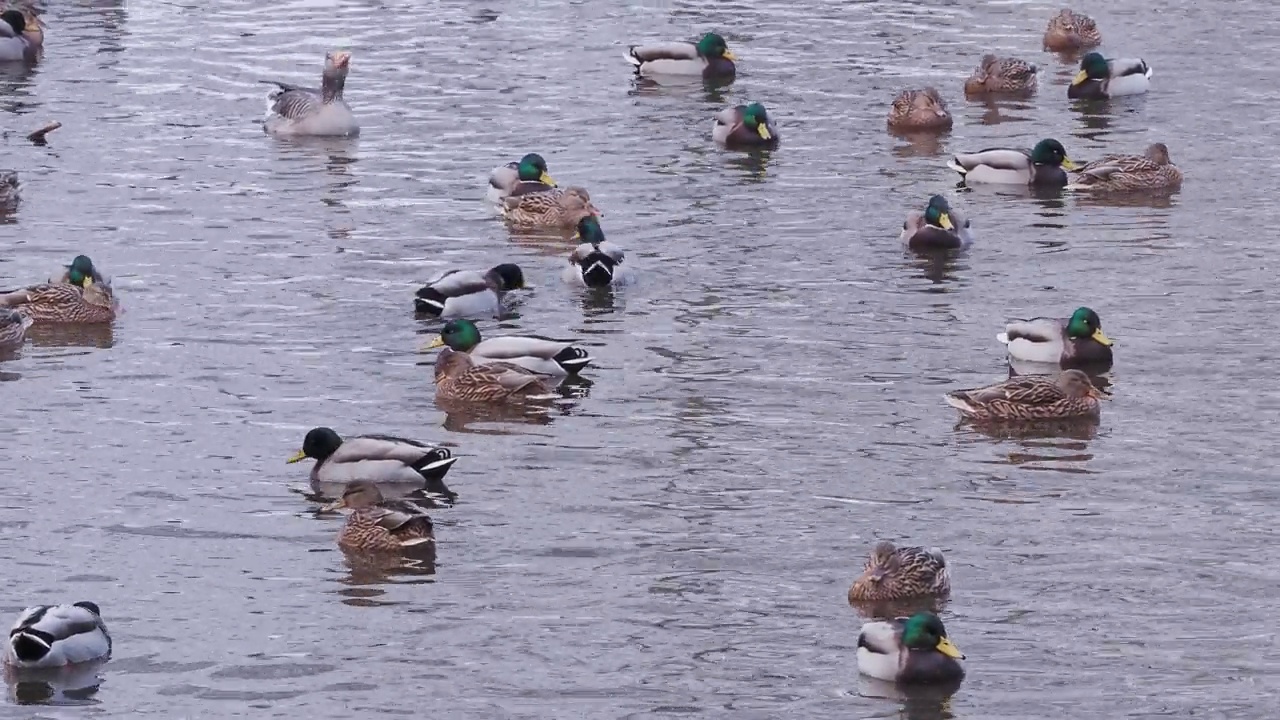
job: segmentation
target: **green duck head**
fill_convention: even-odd
[[[577,235],[576,240],[581,243],[585,243],[598,244],[606,241],[605,235],[596,216],[590,215],[579,220],[576,231]]]
[[[718,34],[708,32],[696,44],[698,55],[704,58],[712,59],[721,58],[732,61],[737,59],[728,49],[724,38]]]
[[[428,350],[446,346],[458,352],[468,352],[481,342],[481,335],[475,323],[470,320],[458,319],[449,322],[443,327],[439,336],[430,343],[424,349]]]
[[[1082,58],[1079,71],[1072,80],[1072,85],[1079,85],[1090,80],[1106,80],[1110,74],[1110,66],[1106,59],[1099,52],[1090,52]]]
[[[530,182],[539,182],[552,186],[556,184],[553,178],[549,175],[545,159],[537,153],[530,153],[521,158],[517,167],[518,176],[521,181]]]
[[[743,121],[745,126],[758,133],[763,140],[771,140],[773,136],[769,124],[769,119],[765,107],[759,103],[753,103],[746,106],[743,110]]]
[[[1063,145],[1055,139],[1043,139],[1034,146],[1031,155],[1032,163],[1036,165],[1060,166],[1067,170],[1075,170],[1076,166],[1068,157]]]
[[[930,612],[921,612],[912,616],[905,621],[902,632],[902,645],[911,650],[936,650],[946,656],[955,659],[965,659],[963,653],[948,639],[946,629],[940,618]]]
[[[1105,346],[1111,346],[1114,342],[1101,330],[1101,321],[1096,312],[1087,307],[1078,307],[1069,320],[1066,327],[1067,336],[1072,339],[1090,338]]]
[[[81,287],[86,287],[93,284],[96,271],[90,258],[84,255],[80,255],[75,257],[73,261],[68,267],[68,276],[71,283]]]
[[[930,198],[930,200],[924,214],[924,219],[929,225],[947,230],[954,230],[955,228],[950,215],[951,209],[947,200],[943,196],[935,195]]]
[[[326,427],[316,427],[309,431],[304,438],[301,450],[287,460],[287,463],[296,463],[308,458],[322,461],[330,457],[342,444],[342,439],[333,429]]]

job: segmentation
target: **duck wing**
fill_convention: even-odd
[[[1061,341],[1063,332],[1064,324],[1061,320],[1043,317],[1026,320],[1019,319],[1013,320],[1006,324],[1005,332],[998,335],[996,339],[1005,344],[1017,339],[1024,339],[1034,342],[1050,342]]]
[[[1050,405],[1066,398],[1051,376],[1037,375],[1029,375],[1014,378],[1004,382],[984,387],[958,391],[954,394],[972,402],[980,404],[1002,401],[1022,405]]]
[[[684,42],[665,42],[645,45],[631,46],[628,51],[627,59],[637,66],[643,63],[658,60],[698,60],[697,46],[693,44]]]
[[[271,104],[271,112],[287,119],[298,119],[306,117],[316,112],[323,103],[320,91],[301,87],[278,81],[262,81],[276,85],[281,88],[269,94]]]
[[[899,651],[899,639],[901,634],[902,622],[901,618],[889,621],[879,621],[866,623],[861,627],[858,640],[858,648],[865,648],[871,652],[884,655],[896,655]]]

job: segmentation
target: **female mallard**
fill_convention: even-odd
[[[1107,397],[1093,385],[1088,375],[1078,369],[1068,369],[1057,376],[1043,375],[1018,376],[994,385],[948,393],[945,397],[946,402],[969,418],[982,421],[1008,421],[1097,417],[1100,412],[1099,400]]]
[[[21,11],[11,9],[0,13],[0,62],[31,62],[36,60],[43,40],[38,20],[34,21],[36,24],[29,35],[27,15]]]
[[[525,287],[524,275],[520,267],[514,264],[504,263],[484,272],[472,271],[450,270],[439,276],[417,291],[414,303],[417,312],[443,318],[458,317],[496,316],[501,312],[507,292]]]
[[[502,213],[505,219],[512,224],[527,228],[573,228],[583,217],[597,216],[601,213],[591,202],[589,192],[582,187],[571,186],[563,189],[558,188],[546,191],[508,197],[503,200]]]
[[[1051,187],[1064,187],[1068,181],[1065,170],[1073,170],[1077,168],[1067,156],[1065,149],[1060,142],[1054,139],[1043,139],[1031,150],[999,148],[982,150],[972,153],[957,154],[947,163],[949,167],[960,173],[966,183],[986,183],[1027,185]]]
[[[445,325],[439,336],[423,349],[428,350],[446,346],[461,353],[468,353],[475,364],[484,365],[498,362],[516,365],[541,375],[556,376],[576,375],[594,359],[586,351],[570,343],[533,336],[504,336],[482,340],[479,330],[471,320],[451,320]]]
[[[482,365],[474,363],[469,354],[444,347],[436,358],[434,372],[437,399],[471,402],[498,402],[516,399],[547,392],[551,389],[548,376],[540,375],[522,367],[506,362],[493,362]]]
[[[329,498],[339,496],[346,484],[357,479],[376,483],[387,495],[394,497],[439,495],[453,501],[458,496],[446,486],[443,479],[458,458],[452,456],[449,449],[434,447],[409,439],[380,435],[355,436],[344,439],[328,427],[318,427],[309,431],[304,438],[301,450],[288,459],[287,463],[296,463],[308,458],[316,459],[310,473],[310,485],[314,494]]]
[[[1036,65],[1020,59],[1010,57],[1002,58],[992,54],[986,54],[982,58],[978,67],[964,84],[964,92],[968,95],[995,94],[1029,94],[1037,90],[1038,78],[1038,69]]]
[[[547,191],[556,188],[555,180],[549,175],[545,159],[540,154],[530,153],[515,162],[494,169],[490,175],[487,196],[491,202],[500,203],[507,197]]]
[[[851,586],[848,595],[849,602],[881,601],[923,597],[948,595],[951,591],[949,570],[940,548],[898,547],[888,541],[881,541],[876,543],[864,567],[864,571]]]
[[[641,76],[664,75],[696,75],[706,78],[732,78],[737,70],[733,62],[737,59],[728,49],[723,37],[715,33],[707,33],[696,43],[670,42],[630,47],[626,58],[635,68],[636,74]]]
[[[623,250],[606,239],[597,219],[592,216],[579,221],[576,238],[580,243],[569,255],[569,264],[562,273],[562,279],[567,283],[582,287],[597,288],[623,284],[630,279],[630,274],[622,267],[625,257]]]
[[[70,605],[36,606],[25,609],[10,631],[5,653],[5,664],[20,668],[50,668],[108,659],[112,649],[112,640],[102,619],[100,609],[94,602],[81,601]]]
[[[1004,332],[997,335],[997,339],[1007,346],[1009,356],[1014,360],[1058,365],[1063,368],[1108,366],[1112,365],[1112,340],[1103,333],[1099,316],[1089,307],[1080,307],[1066,320],[1040,317],[1027,320],[1015,320],[1008,323]]]
[[[1152,75],[1152,70],[1141,58],[1125,59],[1108,59],[1096,52],[1090,52],[1082,58],[1079,72],[1074,77],[1068,88],[1068,97],[1072,99],[1105,99],[1146,93],[1150,86],[1149,80]]]
[[[1043,41],[1044,47],[1055,52],[1068,52],[1097,46],[1103,43],[1095,22],[1088,16],[1064,8],[1048,22]]]
[[[404,500],[386,500],[376,484],[366,481],[354,481],[346,485],[340,500],[323,507],[321,512],[346,508],[352,510],[337,540],[339,547],[349,551],[382,552],[400,552],[408,549],[435,544],[431,518],[420,508]]]
[[[772,123],[764,106],[759,103],[746,104],[724,109],[715,116],[712,136],[714,141],[731,148],[744,147],[775,147],[780,139]]]
[[[953,121],[944,101],[934,87],[927,87],[919,90],[905,90],[898,94],[892,102],[887,122],[890,129],[900,131],[937,131],[951,129]]]
[[[965,657],[949,639],[944,624],[934,613],[922,612],[907,618],[866,623],[861,628],[858,643],[857,658],[859,671],[865,675],[885,681],[913,684],[945,683],[963,678],[964,670],[960,661]]]
[[[12,310],[0,308],[0,349],[9,349],[19,346],[24,342],[26,330],[32,325],[32,320],[19,312]]]
[[[959,249],[967,247],[972,241],[969,229],[971,222],[955,212],[944,197],[935,194],[930,200],[924,212],[911,211],[903,225],[900,241],[913,249]]]
[[[14,307],[38,324],[55,323],[109,323],[115,319],[116,305],[110,283],[102,278],[87,256],[81,255],[76,257],[61,278],[55,281],[0,295],[0,306]]]
[[[1127,192],[1149,190],[1165,190],[1179,187],[1183,179],[1183,172],[1172,164],[1167,146],[1162,143],[1154,143],[1148,147],[1143,155],[1109,155],[1087,164],[1078,169],[1079,173],[1067,187],[1068,189],[1107,192]]]
[[[343,97],[351,53],[343,51],[336,51],[326,54],[320,90],[309,89],[278,81],[263,81],[279,86],[279,90],[271,92],[268,97],[268,108],[264,129],[267,133],[278,136],[323,136],[354,137],[359,134],[359,125]]]

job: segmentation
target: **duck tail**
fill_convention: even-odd
[[[958,392],[944,394],[944,400],[952,407],[967,415],[974,413],[974,408],[963,395]]]
[[[947,162],[947,167],[951,168],[962,175],[967,175],[968,170],[958,163],[958,161],[954,158],[953,158]]]
[[[995,335],[997,341],[1005,345],[1009,344],[1010,340],[1006,332],[1002,332]]]
[[[428,286],[417,291],[414,303],[416,312],[428,314],[434,317],[439,317],[443,312],[447,301],[447,297],[434,288]]]
[[[586,351],[575,346],[569,346],[555,355],[553,360],[571,374],[576,374],[591,363],[593,359]]]
[[[15,632],[10,639],[10,644],[14,654],[18,660],[24,663],[35,663],[45,658],[52,649],[54,639],[48,633],[31,629]]]
[[[636,46],[630,46],[624,57],[627,61],[629,63],[633,65],[638,74],[642,64],[642,60],[635,54]]]

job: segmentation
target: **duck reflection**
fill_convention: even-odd
[[[891,683],[863,676],[860,680],[860,694],[864,697],[882,698],[895,700],[901,703],[902,707],[899,717],[909,720],[950,720],[956,717],[951,708],[951,699],[961,686],[962,680],[956,680],[924,686],[914,686]]]
[[[101,670],[106,660],[54,668],[25,668],[21,669],[5,666],[5,680],[9,687],[11,701],[20,705],[86,705],[92,702],[102,683]]]
[[[74,347],[108,349],[114,346],[114,326],[108,323],[96,324],[73,324],[37,323],[27,330],[27,336],[34,347],[49,348],[67,348]]]
[[[895,144],[891,151],[898,158],[931,157],[939,157],[943,152],[944,140],[949,137],[949,132],[938,133],[934,132],[907,132],[890,130],[889,134],[905,144]]]
[[[936,249],[908,249],[913,266],[921,271],[922,276],[931,281],[935,286],[926,288],[926,292],[939,292],[945,289],[937,287],[956,280],[955,270],[960,269],[958,261],[962,251]]]
[[[426,545],[408,549],[401,555],[372,555],[343,551],[344,563],[348,569],[348,575],[340,581],[344,584],[353,588],[394,583],[405,584],[418,584],[431,581],[436,573],[436,546],[434,542]],[[365,596],[367,593],[351,593],[352,596]]]
[[[741,177],[749,182],[756,183],[762,182],[766,179],[768,166],[773,152],[769,149],[755,149],[732,154],[724,155],[726,167],[739,171]]]

